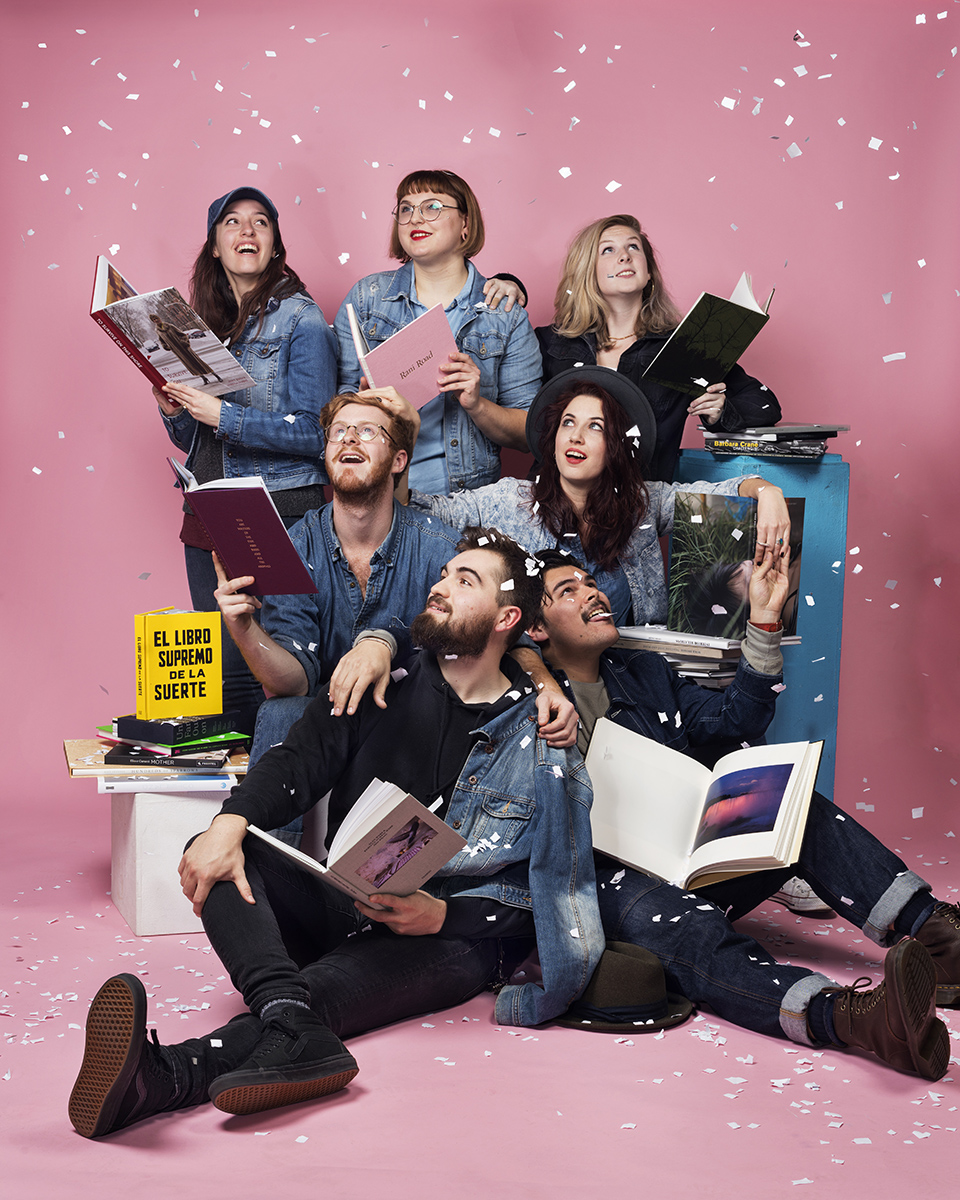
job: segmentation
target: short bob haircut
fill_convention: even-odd
[[[356,393],[347,392],[334,395],[320,411],[320,420],[325,439],[340,410],[347,405],[353,404],[375,408],[386,421],[389,432],[393,438],[397,450],[404,450],[407,455],[407,467],[412,459],[413,450],[416,439],[416,433],[413,423],[406,418],[394,414],[376,397],[360,397]],[[394,487],[396,488],[403,473],[394,475]]]
[[[483,247],[485,239],[484,225],[479,203],[470,186],[458,174],[442,169],[414,171],[403,178],[397,188],[396,195],[397,205],[405,196],[430,193],[448,195],[455,199],[459,211],[465,216],[467,224],[466,237],[463,243],[463,255],[465,259],[470,259],[479,253]],[[390,240],[389,253],[391,257],[405,263],[410,260],[402,248],[399,236],[399,226],[394,219]]]
[[[615,226],[626,226],[636,234],[646,259],[650,279],[643,292],[642,305],[635,329],[638,338],[647,334],[671,331],[678,325],[681,317],[665,286],[655,251],[636,217],[628,214],[616,214],[593,222],[578,233],[569,248],[556,292],[554,327],[561,336],[575,338],[587,333],[595,333],[599,351],[610,347],[606,305],[598,287],[596,275],[599,246],[604,233]]]

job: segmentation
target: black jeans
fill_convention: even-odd
[[[203,924],[213,947],[254,1015],[273,1000],[288,999],[306,1003],[337,1036],[345,1037],[418,1014],[459,1004],[507,977],[531,949],[531,939],[502,940],[435,936],[400,936],[360,915],[349,897],[288,861],[277,851],[250,836],[244,841],[245,871],[257,904],[248,904],[231,881],[214,885],[203,907]]]

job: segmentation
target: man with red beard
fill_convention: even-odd
[[[342,1089],[359,1070],[340,1038],[462,1001],[489,987],[500,987],[494,1013],[501,1024],[534,1025],[564,1012],[585,987],[604,949],[589,841],[590,792],[581,758],[536,738],[535,686],[507,652],[539,610],[541,586],[536,565],[517,544],[491,530],[468,530],[412,627],[424,647],[403,679],[389,684],[385,709],[367,692],[354,713],[335,718],[326,699],[317,697],[283,744],[266,752],[205,832],[192,841],[180,865],[181,884],[249,1011],[205,1037],[166,1047],[146,1038],[147,998],[136,975],[116,975],[101,988],[88,1013],[84,1060],[70,1100],[70,1120],[83,1136],[100,1137],[159,1112],[192,1106],[211,1098],[220,1110],[241,1115],[319,1097]],[[379,892],[366,904],[352,900],[246,832],[248,824],[275,827],[306,811],[329,789],[333,831],[374,777],[392,781],[440,814],[468,843],[421,890],[405,897]],[[543,982],[507,983],[536,937]]]
[[[354,712],[362,692],[372,683],[376,703],[382,706],[390,673],[383,643],[397,666],[412,653],[409,624],[420,609],[424,581],[437,578],[461,535],[435,518],[397,503],[393,492],[405,473],[416,438],[417,418],[413,408],[391,388],[334,396],[319,414],[325,438],[325,465],[333,490],[332,502],[307,514],[289,533],[319,590],[315,595],[265,596],[263,602],[240,590],[254,581],[252,576],[227,580],[219,563],[216,596],[227,628],[254,675],[275,698],[260,707],[251,760],[280,741],[326,683],[335,715]],[[576,710],[564,700],[532,651],[527,650],[522,666],[539,671],[537,685],[547,684],[548,692],[537,697],[542,734],[558,747],[572,742]]]

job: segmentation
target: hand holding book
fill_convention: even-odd
[[[375,907],[355,899],[355,907],[369,919],[385,924],[395,934],[407,936],[419,936],[434,935],[440,932],[446,915],[446,902],[420,890],[406,896],[387,894],[374,894],[369,899]]]

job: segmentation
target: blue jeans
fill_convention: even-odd
[[[753,1030],[812,1045],[805,1016],[811,997],[833,981],[808,969],[778,963],[768,949],[733,928],[731,923],[773,894],[794,874],[807,881],[844,919],[861,928],[871,940],[884,947],[914,932],[916,928],[901,928],[900,913],[915,894],[931,888],[860,824],[815,792],[798,863],[783,869],[755,873],[689,892],[604,858],[598,863],[597,880],[602,921],[607,939],[633,942],[657,954],[663,963],[668,988],[712,1009],[717,1015]]]
[[[295,697],[276,697],[266,700],[257,712],[255,729],[249,757],[251,769],[265,751],[283,742],[293,724],[301,717],[313,698],[309,696]],[[278,838],[295,847],[300,847],[303,830],[303,817],[297,817],[286,826],[270,831]]]
[[[530,938],[470,940],[462,937],[400,936],[360,915],[350,898],[289,862],[275,850],[248,836],[244,843],[245,871],[257,904],[249,906],[232,882],[222,881],[213,887],[203,907],[203,924],[213,947],[251,1012],[258,1015],[272,1000],[286,999],[304,1002],[339,1036],[345,1037],[424,1012],[457,1005],[509,975],[530,950]]]

